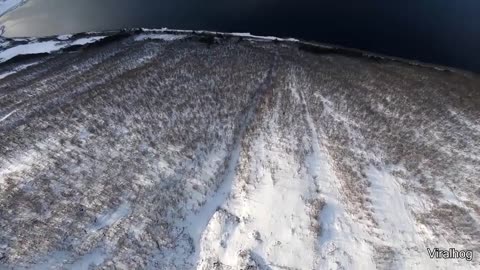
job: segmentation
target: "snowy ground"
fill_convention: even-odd
[[[164,29],[137,33],[114,39],[109,34],[91,33],[80,37],[69,35],[47,39],[12,42],[0,55],[11,60],[0,65],[0,269],[224,269],[478,269],[480,246],[480,145],[480,79],[477,75],[438,70],[386,59],[373,59],[363,55],[352,57],[333,50],[316,51],[296,41],[256,37],[245,34],[220,35],[211,33],[173,32]],[[473,250],[474,259],[430,259],[426,248]],[[57,53],[18,58],[12,56],[49,51]],[[93,46],[78,47],[103,40]]]

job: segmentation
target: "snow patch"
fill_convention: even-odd
[[[116,209],[105,214],[104,214],[96,219],[96,221],[94,225],[89,231],[94,232],[106,227],[108,227],[121,220],[129,215],[131,211],[131,207],[129,202],[124,202]]]
[[[69,252],[63,251],[57,251],[51,253],[47,256],[39,260],[40,261],[33,266],[31,266],[30,269],[43,270],[60,269],[62,265],[63,265],[68,262],[71,258],[71,254]]]
[[[23,44],[11,47],[4,50],[0,52],[0,63],[7,61],[19,55],[24,55],[46,53],[51,53],[69,47],[69,46],[90,44],[105,38],[105,36],[96,36],[92,37],[81,38],[73,41],[67,40],[60,40],[38,41],[32,41],[27,44]]]
[[[60,40],[64,41],[67,40],[71,39],[73,35],[69,34],[65,34],[67,35],[61,35],[57,36],[57,39]]]
[[[285,41],[296,42],[300,41],[298,39],[290,38],[282,38],[271,36],[263,36],[255,35],[248,33],[231,33],[232,36],[245,37],[245,38],[260,39],[272,41]]]
[[[55,41],[47,41],[43,42],[37,42],[15,46],[7,49],[1,52],[0,53],[0,62],[4,62],[9,60],[14,57],[20,55],[36,54],[43,53],[48,53],[59,50],[65,47],[66,44]]]
[[[80,45],[84,45],[96,42],[105,38],[107,36],[93,36],[95,37],[91,37],[81,38],[74,41],[70,44],[71,46]]]
[[[187,37],[187,35],[167,34],[141,34],[135,37],[136,42],[137,41],[151,40],[155,40],[172,41],[179,40],[183,39]]]
[[[86,270],[90,269],[90,266],[98,266],[102,264],[105,260],[107,256],[102,250],[98,249],[97,249],[83,256],[78,260],[71,265],[70,265],[69,269],[76,270]]]
[[[0,163],[0,191],[7,178],[15,178],[18,184],[22,183],[24,180],[23,178],[13,177],[17,175],[20,175],[22,171],[29,170],[34,164],[38,164],[38,160],[40,160],[40,156],[39,152],[34,150],[35,149],[31,149],[26,151],[22,156],[15,157],[10,160],[5,160]],[[41,147],[39,142],[37,146]]]

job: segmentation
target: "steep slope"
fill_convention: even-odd
[[[154,32],[85,35],[91,44],[75,44],[78,36],[29,41],[63,43],[56,53],[14,56],[0,66],[0,121],[0,269],[84,269],[93,268],[116,269],[453,269],[475,269],[479,267],[480,237],[480,82],[478,75],[436,69],[370,56],[347,50],[315,46],[290,40],[277,42],[252,36]],[[426,248],[473,250],[473,260],[430,258]],[[9,49],[22,45],[12,42]]]

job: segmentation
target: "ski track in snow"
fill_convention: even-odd
[[[374,211],[374,215],[379,223],[385,238],[389,243],[393,243],[398,261],[401,265],[400,266],[411,268],[420,267],[424,269],[434,269],[425,252],[426,248],[423,242],[419,239],[413,218],[408,210],[409,208],[401,187],[394,177],[385,169],[381,170],[371,166],[367,169],[366,174],[371,183],[370,192]]]
[[[32,63],[21,65],[15,68],[14,70],[5,72],[5,73],[0,74],[0,80],[5,78],[20,71],[27,69],[28,67],[36,65],[40,63],[41,62],[36,62]]]
[[[359,239],[365,236],[365,232],[354,223],[346,212],[341,202],[342,196],[339,190],[340,185],[332,173],[333,171],[329,163],[326,150],[319,140],[319,135],[309,111],[304,95],[302,95],[302,101],[306,109],[306,119],[310,130],[312,134],[312,145],[313,151],[308,160],[308,169],[313,178],[316,179],[321,192],[325,198],[325,205],[320,215],[320,219],[322,226],[322,234],[320,241],[321,258],[318,264],[321,269],[329,269],[337,266],[337,261],[340,257],[343,265],[349,269],[373,269],[375,266],[372,257],[372,251],[368,244]],[[355,260],[360,257],[361,261]]]
[[[254,97],[253,102],[246,113],[242,118],[239,130],[235,139],[233,151],[230,155],[226,172],[219,188],[215,193],[206,203],[198,213],[193,213],[193,216],[186,218],[187,224],[187,231],[192,238],[195,246],[195,253],[192,257],[192,262],[197,265],[201,260],[199,256],[201,248],[201,237],[215,213],[226,201],[231,192],[233,183],[236,175],[236,169],[239,161],[241,148],[241,142],[254,115],[257,109],[259,97],[265,89],[272,78],[272,72],[274,68],[273,64],[268,73],[268,74],[257,90],[256,97]]]
[[[5,120],[15,113],[17,110],[14,110],[8,113],[4,116],[1,118],[0,117],[0,122],[4,121]]]
[[[192,238],[195,246],[195,255],[193,255],[192,261],[194,262],[198,261],[198,255],[200,248],[201,237],[213,215],[217,210],[226,200],[228,198],[235,175],[235,170],[240,154],[240,146],[237,144],[231,154],[226,173],[220,186],[213,196],[209,198],[207,202],[198,213],[193,213],[193,217],[187,217],[185,226],[187,227],[187,231]]]
[[[131,212],[131,207],[129,202],[123,202],[117,209],[109,211],[109,212],[97,218],[95,223],[93,227],[91,228],[91,232],[95,232],[102,229],[103,228],[108,227],[119,221],[123,218],[127,217]]]

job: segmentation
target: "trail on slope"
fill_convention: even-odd
[[[202,234],[204,233],[205,229],[217,210],[225,203],[229,196],[236,174],[236,170],[242,149],[242,141],[249,127],[255,116],[258,106],[258,105],[267,89],[272,83],[276,60],[276,56],[272,62],[272,64],[267,73],[266,77],[258,87],[254,95],[251,99],[252,104],[247,109],[239,121],[240,124],[234,140],[233,149],[230,154],[227,167],[220,185],[213,195],[209,197],[209,198],[205,204],[198,212],[194,212],[185,219],[186,232],[189,234],[193,241],[195,251],[191,258],[192,264],[200,264],[203,259],[199,256],[202,245]]]
[[[311,132],[312,152],[308,158],[306,165],[309,173],[316,181],[321,193],[325,200],[325,205],[320,215],[320,219],[322,231],[319,241],[320,249],[320,257],[317,262],[319,269],[330,269],[338,267],[338,264],[349,269],[372,269],[376,267],[373,261],[372,248],[369,244],[365,242],[367,232],[352,220],[352,218],[347,212],[343,203],[342,204],[341,184],[336,177],[329,161],[327,150],[319,140],[321,137],[318,133],[314,122],[310,114],[304,93],[301,89],[297,89],[301,96],[301,99],[306,111],[305,115],[306,121]]]
[[[291,146],[298,138],[288,130],[283,130],[279,124],[278,120],[282,115],[280,101],[284,93],[278,92],[274,103],[272,111],[265,112],[257,119],[255,131],[248,135],[248,143],[243,150],[241,170],[237,176],[233,189],[234,196],[230,197],[221,210],[217,212],[209,224],[203,236],[204,242],[201,253],[205,259],[199,269],[209,269],[216,260],[223,265],[235,269],[244,269],[248,267],[255,269],[314,269],[315,247],[315,195],[315,188],[309,178],[304,176],[302,166],[295,154],[288,153]]]

